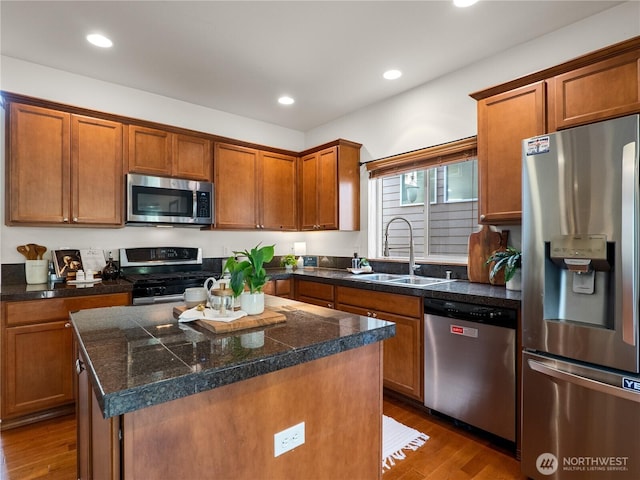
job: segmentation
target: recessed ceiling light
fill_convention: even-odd
[[[476,3],[477,3],[478,0],[453,0],[454,5],[461,8],[468,7]]]
[[[86,38],[90,43],[96,46],[103,48],[107,48],[112,47],[113,43],[110,39],[100,34],[89,34]]]
[[[392,69],[394,70],[389,70],[385,72],[384,71],[383,77],[386,79],[390,80],[394,80],[399,78],[402,76],[402,72],[398,70]]]
[[[294,99],[288,96],[283,96],[278,99],[278,102],[283,105],[290,105],[294,103],[295,101]]]

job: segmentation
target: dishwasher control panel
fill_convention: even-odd
[[[508,308],[491,306],[474,304],[463,302],[439,299],[425,298],[424,303],[425,314],[430,314],[457,319],[515,329],[517,324],[517,310]]]

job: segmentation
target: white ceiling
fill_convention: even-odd
[[[450,1],[187,1],[0,1],[0,52],[4,55],[299,130],[306,131],[358,109],[393,96],[462,67],[622,3],[618,1],[482,1],[466,10],[454,7]],[[101,32],[114,40],[114,47],[106,51],[86,43],[85,35],[92,32]],[[404,72],[403,78],[392,82],[382,79],[383,70],[396,67]],[[296,98],[296,103],[285,108],[275,101],[285,93]]]

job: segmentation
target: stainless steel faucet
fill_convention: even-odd
[[[385,229],[384,251],[383,255],[388,258],[389,254],[388,233],[389,227],[393,221],[397,220],[401,220],[407,223],[409,230],[409,275],[415,275],[414,269],[418,267],[415,263],[414,249],[413,232],[412,225],[409,220],[399,216],[396,216],[389,220]]]

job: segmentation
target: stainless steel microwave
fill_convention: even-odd
[[[214,222],[213,201],[213,184],[208,182],[134,174],[127,174],[126,179],[127,202],[126,223],[132,225],[159,225],[196,226],[210,225]]]

